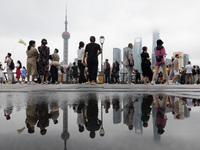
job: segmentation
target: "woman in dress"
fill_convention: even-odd
[[[49,47],[45,46],[48,44],[46,39],[42,39],[41,44],[41,45],[42,46],[38,47],[39,55],[39,73],[42,86],[44,84],[48,85],[47,84],[47,82],[49,71],[49,57],[50,51]],[[45,78],[45,83],[44,81]]]
[[[147,79],[148,77],[150,82],[151,82],[153,73],[152,72],[150,58],[148,53],[147,52],[147,47],[143,47],[143,52],[141,54],[141,58],[142,62],[141,66],[143,74],[144,81],[144,85],[147,85]]]
[[[153,77],[153,79],[151,83],[153,86],[155,83],[155,81],[154,80],[161,66],[165,79],[166,83],[169,84],[166,71],[166,67],[164,57],[165,56],[167,55],[165,51],[165,48],[162,46],[164,42],[162,40],[158,40],[157,43],[157,47],[155,48],[156,60],[155,66],[156,64],[155,71]]]
[[[29,44],[27,51],[26,50],[27,56],[27,76],[28,84],[35,84],[34,80],[36,75],[38,74],[37,69],[37,64],[38,52],[36,48],[35,47],[35,41],[30,41]],[[30,82],[30,76],[32,76],[32,82]]]

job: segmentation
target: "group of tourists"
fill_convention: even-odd
[[[4,73],[2,72],[6,69],[2,67],[2,63],[0,61],[0,83],[7,83],[12,84],[14,79],[13,74],[13,70],[16,69],[16,73],[17,83],[26,83],[27,78],[27,84],[34,85],[38,83],[42,85],[53,84],[63,84],[63,77],[66,73],[66,83],[76,83],[83,84],[87,83],[92,85],[97,84],[98,80],[97,73],[98,75],[98,56],[102,53],[102,49],[100,45],[94,42],[96,41],[95,36],[90,36],[90,43],[85,46],[85,43],[81,41],[78,48],[77,53],[78,63],[74,62],[73,66],[69,66],[65,69],[60,63],[59,50],[55,49],[53,54],[50,54],[50,48],[46,45],[48,44],[46,39],[42,39],[40,46],[36,50],[36,42],[31,40],[28,47],[26,52],[27,56],[27,67],[23,66],[20,60],[17,61],[16,66],[11,56],[13,55],[9,52],[5,58],[4,64],[6,63],[7,82],[3,82]],[[141,73],[134,69],[134,65],[133,52],[133,43],[128,44],[128,46],[125,50],[123,56],[123,62],[115,62],[111,66],[108,59],[105,60],[103,73],[104,75],[104,79],[102,83],[120,83],[120,63],[126,68],[126,76],[123,82],[128,84],[139,83],[146,85],[150,84],[154,85],[155,84],[199,84],[200,78],[199,74],[200,72],[199,66],[192,66],[189,60],[188,65],[183,67],[182,70],[179,70],[179,54],[176,55],[169,64],[166,64],[164,59],[167,54],[163,45],[164,43],[160,38],[157,42],[157,46],[155,49],[156,58],[155,67],[152,68],[151,59],[148,53],[148,48],[145,46],[142,48],[141,59],[142,78]],[[133,79],[133,74],[136,76]]]

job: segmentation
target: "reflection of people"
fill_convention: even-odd
[[[84,121],[85,115],[84,117],[85,113],[84,115],[85,104],[84,101],[80,101],[78,105],[77,112],[77,122],[79,130],[79,132],[83,132],[84,130],[84,123],[85,125]]]
[[[109,113],[110,105],[110,99],[109,101],[108,99],[104,101],[105,113]]]
[[[34,101],[30,101],[30,99],[27,104],[26,113],[26,118],[25,122],[28,129],[28,133],[30,133],[30,134],[35,132],[35,128],[34,128],[38,120],[37,114],[36,111],[36,103],[35,105]]]
[[[58,102],[54,101],[56,102],[52,102],[50,105],[50,111],[51,109],[50,113],[49,117],[50,116],[54,123],[55,124],[59,123],[58,122],[59,113],[59,109]]]
[[[40,131],[41,135],[45,135],[47,131],[47,129],[44,129],[49,126],[49,120],[48,107],[48,103],[45,101],[40,102],[37,106],[37,110],[38,120],[39,120],[37,124],[37,127],[41,128],[40,129]]]
[[[155,102],[156,106],[156,126],[158,129],[158,134],[163,134],[165,132],[164,129],[165,128],[167,119],[165,115],[167,103],[167,97],[166,95],[162,96],[164,95],[158,97],[159,99],[159,101],[155,95],[154,94],[153,98]]]
[[[91,99],[88,101],[87,112],[87,118],[85,120],[85,125],[87,130],[90,131],[90,138],[95,138],[95,131],[98,131],[99,130],[102,123],[101,120],[98,119],[98,106],[97,102],[98,103],[96,99]]]
[[[126,104],[123,109],[124,119],[124,124],[126,124],[127,125],[129,130],[133,130],[134,126],[133,125],[133,120],[134,110],[134,106],[135,100],[133,103],[133,100],[129,97]]]
[[[8,102],[7,105],[4,110],[4,115],[8,121],[9,120],[12,118],[10,116],[13,110],[13,105],[12,104]]]
[[[148,122],[150,118],[152,107],[151,109],[152,102],[153,104],[153,99],[152,95],[145,95],[143,96],[142,109],[142,115],[141,119],[143,123],[143,127],[148,127]]]
[[[114,124],[118,124],[121,123],[121,112],[122,114],[121,109],[121,105],[120,101],[119,96],[114,96],[113,101],[112,99],[113,109],[113,122]]]

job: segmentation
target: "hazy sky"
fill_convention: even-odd
[[[154,29],[160,29],[161,37],[165,43],[166,50],[169,58],[172,56],[173,51],[181,51],[190,54],[191,63],[200,65],[199,55],[200,44],[199,40],[200,30],[200,22],[199,18],[200,10],[199,8],[200,4],[200,0],[117,0],[68,0],[68,29],[71,35],[69,43],[69,61],[73,61],[76,56],[77,58],[77,50],[79,41],[89,42],[89,38],[91,35],[95,35],[98,43],[101,35],[105,36],[106,39],[104,47],[104,58],[112,59],[113,48],[116,47],[123,49],[128,43],[133,42],[136,37],[143,37],[143,46],[148,46],[150,55],[152,50],[152,33]],[[39,46],[42,38],[47,38],[51,52],[57,47],[60,51],[60,55],[62,59],[63,41],[61,35],[64,30],[65,13],[66,5],[66,0],[6,0],[1,0],[0,11],[0,61],[3,61],[7,52],[12,52],[14,60],[20,59],[24,64],[26,61],[26,47],[20,44],[16,44],[21,37],[27,44],[32,39],[37,41],[37,46]]]

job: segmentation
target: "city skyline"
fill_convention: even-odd
[[[164,42],[168,58],[172,57],[174,51],[180,50],[190,55],[192,64],[200,65],[200,62],[196,53],[200,47],[200,43],[198,42],[197,33],[200,22],[196,20],[195,16],[199,10],[197,7],[200,1],[195,0],[193,4],[186,1],[173,1],[174,5],[172,8],[170,4],[169,6],[170,1],[166,2],[161,2],[154,0],[158,5],[165,5],[166,10],[164,12],[160,7],[156,12],[154,6],[149,2],[144,0],[140,1],[135,1],[125,0],[122,6],[120,2],[116,2],[116,6],[113,10],[109,10],[112,5],[112,2],[103,0],[104,3],[98,3],[99,7],[91,8],[94,2],[91,3],[87,0],[80,2],[76,0],[72,1],[68,0],[68,29],[71,33],[71,37],[69,47],[69,62],[72,62],[77,55],[78,43],[83,40],[87,44],[91,35],[95,35],[98,43],[100,35],[104,35],[106,39],[104,46],[104,59],[107,58],[112,61],[112,51],[113,47],[117,47],[121,49],[125,47],[130,43],[134,43],[134,38],[138,37],[142,37],[143,41],[143,46],[147,46],[150,57],[152,50],[152,33],[155,29],[159,30],[161,34],[161,38]],[[19,39],[23,39],[28,45],[29,40],[35,40],[38,48],[42,38],[46,38],[52,54],[54,49],[58,47],[60,58],[63,58],[62,49],[63,51],[63,40],[59,35],[63,33],[65,17],[64,16],[66,8],[66,0],[59,1],[59,3],[54,1],[46,3],[35,0],[26,1],[20,0],[21,3],[17,2],[4,1],[0,7],[2,12],[4,12],[0,17],[2,22],[0,30],[1,31],[0,40],[0,53],[1,51],[0,61],[3,62],[6,54],[9,52],[13,53],[13,57],[14,61],[21,60],[24,66],[26,65],[26,54],[25,52],[27,48],[23,45],[18,44]],[[179,13],[176,12],[175,6],[180,6],[179,2],[183,3],[179,9]],[[101,8],[104,8],[106,16],[101,13]],[[93,15],[88,11],[84,11],[90,8],[92,9]],[[125,7],[127,11],[123,11],[118,14],[118,10],[124,10]],[[10,8],[12,13],[6,9],[6,8]],[[56,10],[57,11],[52,11],[52,7]],[[77,2],[79,2],[80,6],[77,6]],[[186,25],[184,20],[188,20]],[[174,20],[178,17],[179,21]],[[43,6],[45,4],[45,12]],[[30,11],[35,9],[38,11]],[[148,21],[148,25],[144,23]]]

